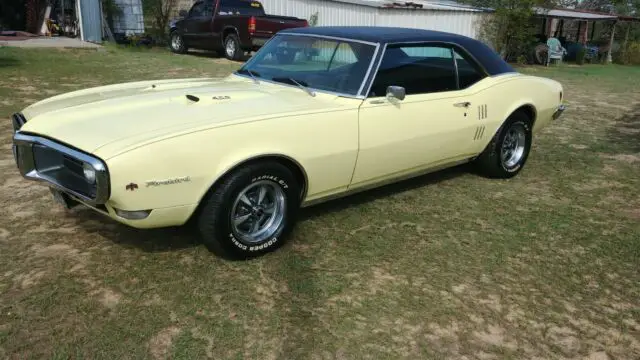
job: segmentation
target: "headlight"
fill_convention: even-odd
[[[90,184],[94,184],[96,180],[96,172],[92,165],[85,163],[83,165],[83,171],[85,178]]]

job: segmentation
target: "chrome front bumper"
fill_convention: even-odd
[[[110,195],[110,188],[108,171],[106,165],[101,160],[72,148],[65,146],[46,138],[29,134],[25,134],[18,131],[13,136],[13,150],[16,163],[21,175],[26,179],[44,182],[50,187],[63,192],[91,205],[98,205],[106,203]],[[95,185],[87,183],[77,169],[73,170],[69,166],[81,167],[81,163],[89,164],[94,168],[96,175]]]
[[[553,115],[552,117],[554,121],[555,120],[558,119],[564,113],[566,109],[566,106],[564,105],[560,105],[556,110]]]

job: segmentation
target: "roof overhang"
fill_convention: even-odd
[[[536,15],[542,17],[577,20],[598,21],[614,21],[618,20],[622,17],[618,15],[577,10],[571,9],[555,9],[535,8]]]

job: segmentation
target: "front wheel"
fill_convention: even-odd
[[[491,141],[480,156],[475,161],[477,167],[480,172],[489,177],[496,178],[510,178],[516,176],[524,166],[528,158],[531,146],[532,138],[532,134],[530,120],[526,114],[522,112],[516,112],[509,117],[494,136]]]
[[[205,246],[211,251],[223,257],[244,259],[254,257],[275,250],[283,244],[295,223],[299,205],[300,186],[289,169],[279,163],[267,162],[245,166],[235,171],[223,179],[221,183],[217,184],[203,204],[198,220],[198,227]]]
[[[171,34],[170,48],[174,53],[183,54],[187,52],[187,48],[183,38],[178,32],[179,31],[173,31]]]

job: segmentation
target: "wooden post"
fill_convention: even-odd
[[[632,22],[627,22],[627,27],[625,35],[622,46],[622,54],[623,60],[626,56],[627,52],[628,38],[629,40],[630,31],[632,24]]]
[[[597,25],[596,21],[593,21],[593,23],[592,28],[590,41],[593,42],[593,40],[595,35],[596,23]]]
[[[581,33],[582,29],[583,21],[579,20],[581,21],[578,21],[578,26],[576,38],[576,42],[581,43]]]
[[[613,43],[614,43],[616,24],[617,26],[617,20],[613,22],[610,39],[608,52],[607,53],[607,57],[606,61],[609,65],[610,64],[613,62],[612,57]]]

